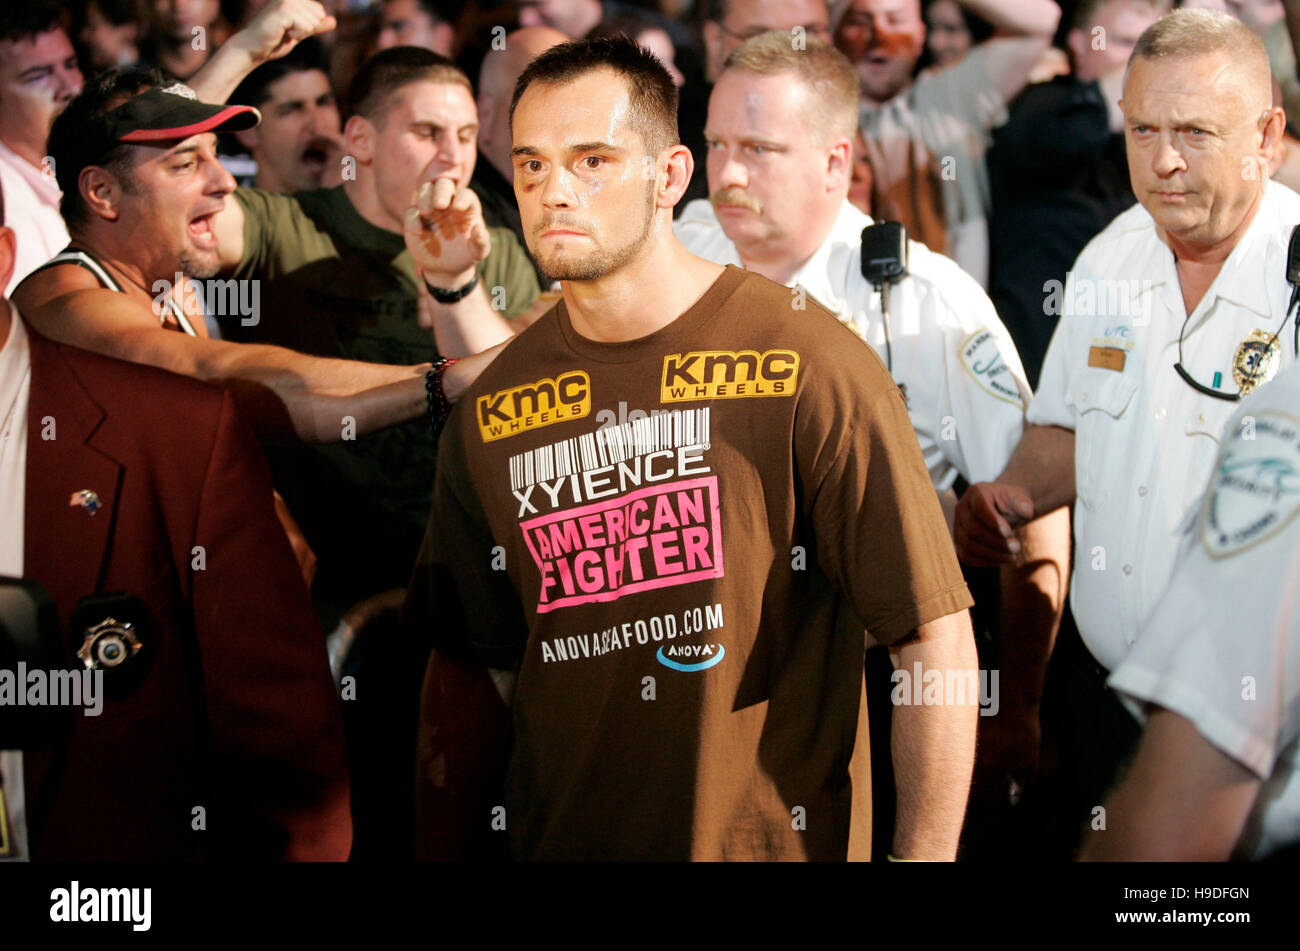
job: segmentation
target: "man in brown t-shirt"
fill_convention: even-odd
[[[449,856],[496,836],[519,859],[844,859],[870,856],[870,788],[862,666],[867,637],[888,645],[907,671],[973,679],[976,660],[968,616],[969,598],[900,393],[878,358],[828,312],[810,301],[791,321],[792,292],[768,279],[694,257],[673,237],[671,211],[690,181],[692,159],[675,134],[675,89],[660,65],[628,40],[617,38],[563,44],[539,56],[518,81],[512,107],[516,191],[530,250],[545,274],[563,282],[564,301],[509,345],[458,403],[441,445],[432,519],[407,612],[432,630],[438,648],[426,678],[419,770],[425,856]],[[977,697],[898,707],[892,729],[900,801],[892,854],[905,860],[954,858],[973,762]],[[490,681],[510,706],[509,720],[491,710]],[[428,233],[449,234],[427,210]]]

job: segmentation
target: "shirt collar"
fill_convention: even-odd
[[[52,175],[46,174],[42,169],[35,166],[0,142],[0,161],[9,166],[31,185],[39,200],[46,204],[57,208],[62,193]]]
[[[1268,289],[1270,282],[1285,280],[1284,274],[1277,262],[1278,256],[1271,244],[1274,235],[1278,232],[1278,205],[1272,198],[1273,184],[1270,180],[1266,185],[1253,219],[1246,232],[1231,251],[1210,289],[1216,297],[1248,309],[1265,318],[1272,314]]]
[[[838,290],[832,279],[833,270],[832,259],[838,252],[844,252],[855,261],[860,259],[860,246],[862,229],[873,223],[872,219],[850,203],[846,198],[843,202],[829,233],[817,249],[792,277],[789,283],[801,286],[825,307],[837,313],[844,310],[845,301],[841,299],[842,290]]]
[[[321,200],[330,224],[337,237],[356,247],[378,253],[389,259],[396,258],[406,250],[405,240],[402,234],[378,226],[365,219],[352,202],[343,185],[298,195],[311,194],[314,199]]]
[[[1266,182],[1264,193],[1250,225],[1229,254],[1196,310],[1201,314],[1189,325],[1188,331],[1199,325],[1219,299],[1251,311],[1262,318],[1269,318],[1273,313],[1269,291],[1270,284],[1284,280],[1283,265],[1285,251],[1272,244],[1275,234],[1279,233],[1279,205],[1275,197],[1275,184]],[[1148,285],[1144,282],[1141,294],[1167,285],[1170,290],[1169,305],[1180,319],[1185,315],[1176,260],[1170,247],[1157,236],[1153,248],[1154,258],[1144,270],[1147,274],[1160,275]],[[1148,216],[1152,230],[1159,227]]]

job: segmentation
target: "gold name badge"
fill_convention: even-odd
[[[1124,370],[1126,358],[1126,352],[1121,348],[1092,346],[1089,352],[1088,366],[1102,368],[1119,372]]]

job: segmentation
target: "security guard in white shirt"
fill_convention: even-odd
[[[674,226],[686,248],[715,262],[741,265],[791,287],[792,321],[810,296],[837,314],[877,351],[902,391],[936,490],[947,496],[959,475],[970,483],[999,473],[1022,435],[1029,389],[1015,348],[982,288],[951,261],[909,241],[910,271],[890,292],[889,318],[882,316],[881,296],[861,273],[862,231],[872,220],[848,204],[851,144],[856,133],[858,86],[852,65],[832,47],[811,38],[798,50],[787,32],[768,32],[734,50],[711,95],[706,130],[710,200],[691,203]],[[1068,517],[1064,510],[1021,531],[1026,558],[1003,573],[1000,715],[981,721],[981,769],[1023,780],[1038,755],[1038,703],[1045,661],[1063,606],[1064,577],[1068,554]]]
[[[1292,365],[1265,389],[1243,402],[1222,436],[1222,446],[1198,518],[1185,535],[1173,579],[1128,655],[1108,681],[1115,690],[1154,706],[1131,771],[1107,803],[1105,830],[1092,833],[1086,852],[1089,858],[1198,861],[1265,858],[1300,845],[1300,365]]]
[[[1260,168],[1283,128],[1282,110],[1271,107],[1267,57],[1256,36],[1230,17],[1183,9],[1153,24],[1135,49],[1122,104],[1126,117],[1130,172],[1140,204],[1123,213],[1083,250],[1063,291],[1062,314],[1028,418],[1031,426],[999,480],[972,488],[958,508],[957,546],[968,559],[993,561],[1010,553],[1004,530],[1026,515],[1075,500],[1076,552],[1072,604],[1083,640],[1105,668],[1121,662],[1170,576],[1180,528],[1204,487],[1223,427],[1240,394],[1254,390],[1295,357],[1286,266],[1289,235],[1300,219],[1300,195],[1266,179]],[[1165,52],[1180,25],[1217,37],[1223,48],[1202,55]],[[1205,130],[1184,120],[1194,114]]]
[[[936,490],[943,494],[961,476],[969,483],[993,478],[1001,471],[1024,431],[1024,408],[1031,394],[1015,346],[979,284],[950,260],[913,241],[908,241],[908,275],[890,290],[889,317],[882,314],[881,295],[863,275],[860,254],[863,229],[873,221],[847,202],[848,172],[834,148],[817,149],[816,138],[827,137],[835,118],[832,90],[833,72],[802,84],[789,63],[847,67],[847,81],[857,82],[850,65],[829,46],[792,51],[789,33],[776,33],[735,51],[712,94],[705,136],[709,147],[708,175],[711,199],[688,204],[673,227],[687,249],[717,263],[741,265],[792,287],[792,317],[797,317],[807,295],[828,308],[877,351],[903,392]],[[800,109],[805,94],[817,107]]]
[[[844,199],[830,230],[816,251],[784,282],[810,296],[848,323],[884,360],[903,393],[934,486],[941,494],[952,487],[959,475],[969,483],[994,478],[1008,461],[1024,430],[1024,411],[1030,392],[1016,349],[983,289],[952,261],[909,239],[908,276],[890,291],[890,316],[882,314],[881,296],[863,275],[860,263],[861,234],[873,221]],[[741,265],[745,263],[708,200],[690,203],[673,227],[687,249],[716,263]],[[792,306],[799,307],[797,293],[792,295]]]
[[[1122,214],[1082,252],[1064,288],[1063,319],[1049,349],[1037,396],[1028,412],[1030,423],[1075,431],[1076,567],[1072,605],[1084,641],[1102,666],[1112,669],[1124,658],[1171,573],[1179,527],[1200,496],[1227,419],[1238,404],[1201,391],[1200,385],[1228,394],[1248,392],[1270,379],[1280,365],[1294,359],[1293,327],[1283,326],[1292,289],[1285,278],[1289,236],[1300,220],[1300,196],[1279,184],[1268,181],[1253,219],[1227,255],[1218,279],[1188,314],[1173,255],[1156,235],[1157,224],[1141,205]],[[1070,314],[1089,288],[1119,304],[1113,311]]]
[[[1268,57],[1256,35],[1231,17],[1202,10],[1176,10],[1143,33],[1131,57],[1122,100],[1130,175],[1140,205],[1123,214],[1084,249],[1065,288],[1061,315],[1028,418],[1031,425],[999,479],[971,487],[957,507],[955,534],[959,552],[968,563],[994,563],[1014,556],[1014,527],[1024,519],[1075,501],[1075,549],[1072,605],[1081,637],[1102,669],[1121,663],[1170,577],[1180,531],[1206,482],[1224,424],[1242,395],[1262,385],[1295,356],[1286,255],[1291,230],[1300,220],[1300,197],[1267,179],[1268,162],[1284,129],[1283,111],[1272,106]],[[1104,709],[1118,707],[1097,676],[1093,705],[1075,711],[1079,723],[1100,722]],[[1114,748],[1085,779],[1106,786],[1127,749]],[[1127,739],[1131,743],[1138,729],[1128,716]]]

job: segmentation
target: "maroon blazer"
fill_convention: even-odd
[[[150,367],[123,362],[52,342],[28,328],[32,366],[27,448],[24,577],[41,582],[51,594],[65,630],[79,598],[118,591],[139,597],[153,622],[152,662],[134,694],[106,701],[98,718],[76,713],[66,741],[49,751],[31,751],[23,755],[29,841],[34,859],[347,859],[352,831],[339,699],[329,672],[325,644],[294,557],[273,509],[271,479],[261,452],[225,390]],[[83,489],[96,492],[101,505],[94,514],[69,499]],[[82,631],[65,635],[70,651],[80,645]]]

